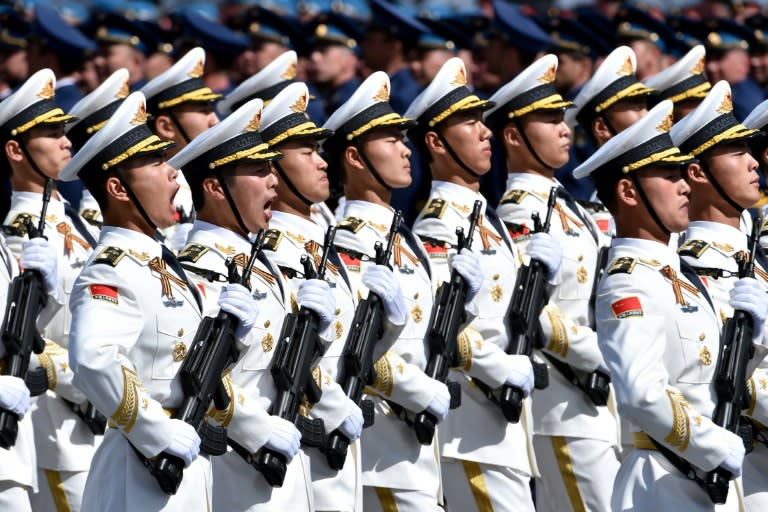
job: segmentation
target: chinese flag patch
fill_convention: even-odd
[[[610,220],[608,219],[598,219],[597,218],[596,223],[598,227],[602,233],[608,233],[608,232],[610,228]]]
[[[514,239],[525,236],[530,235],[530,229],[526,225],[522,224],[511,223],[507,223],[507,227],[510,237]]]
[[[643,310],[639,298],[635,296],[618,300],[611,305],[611,308],[615,317],[620,319],[637,316],[643,316]]]
[[[445,244],[441,242],[435,243],[428,241],[424,241],[424,246],[430,258],[447,258],[448,249]]]
[[[90,285],[89,288],[92,298],[99,300],[103,300],[111,303],[117,305],[119,301],[119,295],[117,287],[112,286],[108,285],[102,285]]]
[[[347,267],[348,270],[356,272],[360,271],[361,260],[345,252],[339,252],[339,254],[344,263]]]

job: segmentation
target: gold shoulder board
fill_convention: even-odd
[[[356,217],[347,217],[338,223],[337,228],[345,230],[350,231],[354,233],[358,233],[366,223],[364,220]]]
[[[625,257],[620,257],[614,260],[609,266],[607,271],[609,275],[621,273],[631,274],[637,262],[637,258]]]
[[[284,236],[282,232],[278,230],[274,229],[268,229],[262,246],[264,249],[268,249],[272,251],[276,251],[278,247]]]
[[[126,254],[126,252],[119,248],[110,246],[111,247],[106,247],[94,258],[93,263],[96,264],[108,264],[114,268]]]
[[[447,202],[443,199],[439,198],[435,198],[430,201],[426,207],[423,212],[422,218],[426,219],[431,218],[441,219],[445,212],[447,206]]]
[[[179,261],[184,261],[197,262],[205,253],[209,251],[209,248],[197,243],[189,243],[178,255]]]
[[[711,246],[708,242],[701,240],[688,240],[682,245],[678,249],[678,254],[682,256],[692,256],[698,258]]]
[[[528,195],[528,191],[517,189],[513,189],[506,192],[502,197],[499,204],[510,204],[508,203],[520,204],[524,198]]]

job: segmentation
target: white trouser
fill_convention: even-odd
[[[442,512],[443,510],[438,504],[433,493],[424,491],[364,486],[363,489],[364,512]]]
[[[73,472],[67,471],[60,471],[38,468],[38,492],[30,494],[30,502],[34,511],[76,512],[80,510],[88,472],[84,471]]]
[[[9,481],[0,481],[0,510],[18,512],[32,512],[29,495],[29,489],[15,482]]]
[[[744,494],[745,507],[747,512],[757,511],[763,512],[768,510],[768,447],[760,443],[756,443],[752,452],[746,455],[742,470],[742,478]]]
[[[510,468],[471,461],[451,459],[443,457],[442,462],[443,487],[446,500],[446,504],[448,512],[505,512],[535,512],[530,487],[530,478]],[[510,452],[510,458],[516,455]]]

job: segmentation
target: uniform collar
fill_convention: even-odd
[[[211,247],[218,249],[224,253],[233,253],[228,255],[232,255],[238,253],[249,253],[251,249],[251,244],[249,240],[235,232],[223,227],[201,220],[196,220],[190,233],[189,237],[190,241],[204,242]]]
[[[42,207],[42,200],[43,194],[38,192],[18,191],[13,191],[11,198],[13,209],[22,209],[29,213],[38,215]],[[58,220],[63,220],[65,217],[65,202],[60,199],[55,198],[52,193],[46,212],[46,217],[54,216]]]
[[[381,224],[386,224],[387,228],[391,226],[392,220],[394,216],[394,212],[391,207],[361,200],[348,200],[345,205],[344,214],[345,217],[359,217],[365,220],[374,219]]]
[[[322,227],[313,221],[294,214],[278,211],[273,211],[270,227],[283,231],[290,231],[296,234],[302,235],[323,245],[324,237],[325,233]]]
[[[104,226],[100,234],[99,245],[106,246],[115,246],[128,251],[129,255],[137,254],[141,255],[140,260],[145,263],[156,257],[162,257],[162,245],[153,238],[142,233],[134,230],[113,226]]]
[[[487,203],[484,196],[466,187],[452,183],[443,181],[432,181],[431,195],[449,199],[467,206],[471,209],[475,200],[480,200],[482,204],[481,213],[484,215]]]
[[[674,248],[656,241],[634,238],[615,238],[612,243],[612,248],[615,252],[657,263],[660,265],[668,265],[678,273],[680,270],[680,261],[677,253]]]
[[[691,221],[687,230],[686,239],[691,240],[695,240],[714,241],[725,246],[732,246],[735,251],[747,250],[747,236],[739,229],[721,223],[706,221]]]
[[[536,174],[520,172],[509,172],[507,180],[507,188],[509,189],[514,187],[527,186],[531,188],[546,188],[548,189],[554,186],[563,186],[554,178],[550,179],[540,175]]]

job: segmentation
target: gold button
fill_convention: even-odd
[[[184,330],[183,328],[179,328],[177,336],[180,337],[182,337],[184,334]]]
[[[493,280],[498,280],[500,276],[497,272],[496,274],[493,275]]]
[[[341,310],[340,308],[336,308],[335,313],[336,317],[337,316],[340,314]]]
[[[701,333],[699,336],[699,340],[702,341],[704,341],[706,337],[705,333]]]
[[[583,261],[584,257],[583,255],[579,255],[578,257],[578,261],[580,262]]]
[[[268,328],[271,324],[270,320],[269,319],[265,321],[264,326],[266,328]]]

